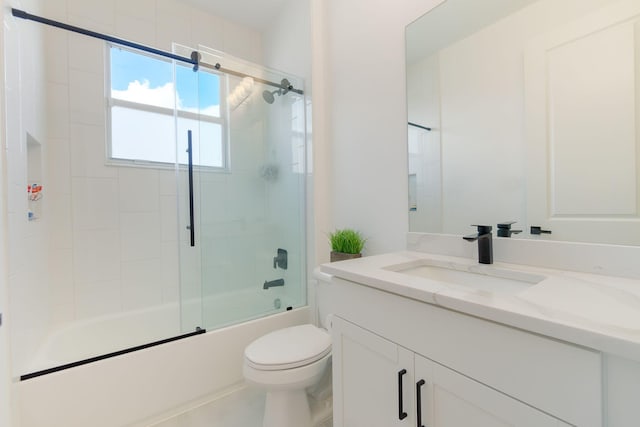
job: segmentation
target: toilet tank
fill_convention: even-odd
[[[332,276],[328,274],[320,272],[319,266],[314,269],[315,305],[315,313],[316,317],[315,322],[317,326],[327,329],[329,332],[331,329],[331,319],[333,311],[334,313],[330,289]]]

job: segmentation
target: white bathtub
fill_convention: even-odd
[[[217,329],[203,334],[15,383],[14,387],[18,397],[19,427],[63,426],[68,427],[108,427],[127,426],[150,418],[222,391],[242,382],[242,363],[244,347],[254,339],[274,329],[310,322],[310,311],[308,306]],[[73,354],[73,361],[78,360],[78,345],[82,342],[83,350],[89,357],[116,350],[114,342],[120,347],[129,347],[168,337],[160,328],[171,327],[166,320],[179,315],[178,307],[169,305],[118,316],[110,316],[73,324],[54,332],[40,350],[33,365],[50,367],[52,362],[64,365]],[[107,343],[95,338],[99,333],[115,341]],[[153,325],[159,328],[138,328],[131,324]],[[269,304],[273,304],[273,294],[266,294]],[[208,308],[214,307],[216,301],[208,300]],[[221,299],[218,303],[229,306]]]
[[[22,374],[27,374],[158,341],[194,331],[197,326],[212,330],[282,312],[291,303],[284,297],[278,297],[260,290],[244,290],[235,292],[206,297],[202,301],[194,300],[186,303],[181,306],[177,303],[169,304],[82,320],[65,324],[49,333],[34,356],[22,370]],[[181,318],[184,324],[190,326],[181,327]]]

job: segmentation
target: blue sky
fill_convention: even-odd
[[[158,88],[173,82],[173,63],[169,61],[158,59],[148,55],[136,53],[116,47],[111,47],[111,90],[127,91],[130,83],[135,81],[142,82],[148,81],[150,89]],[[216,105],[220,105],[220,88],[218,76],[207,72],[194,72],[189,64],[182,65],[178,64],[176,75],[176,87],[184,108],[191,109],[199,108],[203,109]]]

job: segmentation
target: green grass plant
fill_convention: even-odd
[[[366,241],[359,232],[352,229],[341,229],[329,234],[329,239],[332,247],[332,251],[350,254],[357,254],[361,253]]]

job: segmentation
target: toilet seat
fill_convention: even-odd
[[[256,370],[271,371],[292,369],[309,365],[327,356],[331,351],[331,337],[326,331],[310,324],[306,324],[282,329],[267,334],[256,340],[245,348],[245,361],[247,365]]]

